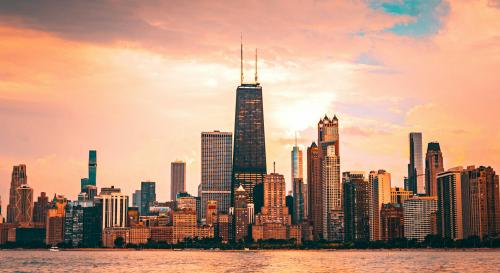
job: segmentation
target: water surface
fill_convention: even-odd
[[[186,273],[207,272],[359,272],[493,272],[500,273],[500,251],[437,251],[421,250],[393,251],[385,250],[363,251],[286,251],[253,251],[243,252],[186,250],[182,251],[155,251],[151,250],[133,251],[67,251],[53,252],[41,251],[0,251],[0,272],[182,272]]]

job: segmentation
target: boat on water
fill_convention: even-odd
[[[61,250],[56,246],[52,246],[49,250],[49,251],[54,252],[58,252]]]
[[[250,249],[245,247],[244,250],[245,251],[249,251]]]

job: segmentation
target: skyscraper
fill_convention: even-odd
[[[322,237],[329,240],[339,240],[338,234],[333,234],[335,229],[339,228],[338,223],[333,223],[343,217],[342,202],[342,192],[340,172],[340,156],[339,152],[340,148],[339,137],[339,126],[337,117],[335,115],[331,120],[327,115],[319,121],[317,126],[318,132],[318,147],[321,169],[320,173],[322,205]]]
[[[214,131],[212,132],[202,132],[201,136],[201,214],[204,218],[207,214],[207,204],[209,200],[215,200],[217,205],[217,209],[219,213],[227,214],[231,205],[231,184],[232,162],[232,132],[227,132]]]
[[[264,206],[263,206],[260,214],[256,218],[256,222],[261,223],[279,223],[285,225],[290,225],[291,221],[290,216],[288,209],[286,205],[286,189],[284,176],[275,172],[270,174],[266,175],[263,186],[264,186]]]
[[[426,195],[433,196],[437,196],[437,174],[444,171],[443,162],[443,158],[439,143],[437,142],[430,142],[428,144],[425,161],[425,181]]]
[[[415,194],[425,194],[426,192],[425,187],[423,162],[422,145],[422,133],[418,132],[412,132],[409,134],[410,152],[410,162],[408,165],[408,184],[409,188],[406,190],[411,190]]]
[[[38,197],[36,202],[34,203],[33,210],[33,222],[36,223],[40,223],[44,225],[45,225],[47,216],[48,202],[48,198],[45,192],[41,192],[40,196]]]
[[[438,232],[443,238],[449,238],[454,240],[459,239],[463,239],[462,202],[462,192],[461,175],[462,167],[460,166],[448,170],[437,175],[438,209],[437,214]]]
[[[21,165],[13,166],[13,170],[11,180],[10,192],[9,199],[9,203],[7,207],[7,222],[10,223],[14,223],[15,221],[16,211],[15,212],[16,206],[16,189],[20,186],[26,184],[27,184],[26,165],[22,164]]]
[[[232,179],[232,192],[241,185],[248,194],[248,203],[254,203],[255,212],[258,213],[263,204],[263,194],[262,183],[267,172],[264,121],[263,99],[262,88],[258,82],[257,75],[257,59],[256,57],[255,83],[243,83],[243,45],[241,45],[241,73],[240,86],[237,87],[236,94],[236,98],[234,132],[234,141]]]
[[[291,154],[291,181],[294,181],[295,178],[303,178],[303,157],[302,150],[300,150],[299,146],[298,148],[297,141],[295,141],[295,144],[292,149]]]
[[[344,240],[346,241],[369,240],[369,198],[368,183],[365,179],[364,172],[343,172],[343,190],[344,222]]]
[[[141,182],[141,205],[140,214],[143,215],[150,215],[149,209],[156,200],[156,192],[155,187],[156,183],[151,181],[145,181]]]
[[[336,234],[335,230],[339,224],[334,222],[339,219],[333,215],[338,215],[342,210],[342,190],[340,182],[340,163],[338,155],[336,153],[335,145],[327,146],[326,155],[322,157],[322,170],[321,174],[322,182],[323,212],[323,235],[326,239],[331,241],[342,240],[339,234]]]
[[[15,208],[15,217],[14,222],[22,226],[29,226],[32,224],[33,210],[33,188],[32,188],[26,184],[21,184],[16,190],[16,194],[15,201],[16,199]]]
[[[487,167],[481,166],[477,168],[474,166],[468,166],[461,174],[463,219],[464,239],[473,236],[477,236],[482,239],[487,238],[492,238],[500,233],[500,213],[499,190],[499,177],[491,167]]]
[[[314,141],[307,149],[307,176],[308,198],[309,220],[313,227],[313,237],[317,240],[323,237],[323,211],[322,194],[321,171],[321,163],[319,155],[319,151],[318,147]]]
[[[135,207],[140,208],[141,206],[141,190],[136,190],[132,195],[132,206]]]
[[[423,241],[427,235],[431,234],[432,218],[431,214],[436,213],[437,207],[437,201],[436,197],[429,197],[414,197],[404,201],[403,207],[404,227],[404,234],[405,238],[410,239],[415,239],[419,241]]]
[[[186,192],[186,163],[182,161],[176,161],[171,163],[171,200],[176,200],[176,197],[179,192]]]
[[[246,240],[248,237],[249,222],[248,201],[248,194],[242,186],[241,184],[235,191],[234,198],[234,229],[235,227],[234,236],[234,240],[237,242]]]
[[[95,150],[90,150],[89,153],[89,163],[88,172],[89,184],[95,186],[96,186],[96,169],[97,165],[96,152]]]
[[[303,178],[294,178],[293,183],[293,207],[292,216],[293,224],[298,224],[302,222],[305,218],[304,215],[304,187]]]
[[[370,200],[370,206],[369,210],[370,216],[370,240],[381,240],[381,233],[380,212],[383,204],[391,203],[391,174],[383,170],[379,170],[375,173],[374,171],[370,172],[369,181],[371,195]]]

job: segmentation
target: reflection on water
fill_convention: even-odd
[[[152,251],[144,250],[142,251],[62,251],[58,252],[40,251],[0,251],[0,272],[104,272],[206,272],[358,272],[459,272],[500,272],[500,251],[369,251],[260,251],[238,252],[206,251]]]

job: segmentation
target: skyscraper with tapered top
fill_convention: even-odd
[[[442,153],[440,149],[440,146],[438,142],[430,142],[428,144],[425,161],[425,183],[426,195],[433,196],[437,196],[437,174],[443,172],[444,172],[443,159]]]
[[[307,176],[308,207],[309,222],[313,225],[313,238],[316,240],[322,238],[322,234],[323,230],[322,225],[322,219],[323,215],[322,211],[323,207],[322,200],[321,172],[321,164],[319,154],[319,150],[317,145],[314,141],[307,149]]]
[[[244,82],[243,71],[243,45],[241,45],[241,71],[240,86],[237,87],[236,94],[236,102],[234,132],[234,144],[232,174],[232,198],[234,203],[234,191],[241,185],[248,194],[248,202],[255,204],[255,212],[258,213],[263,204],[263,192],[262,183],[267,172],[266,163],[266,154],[264,124],[264,117],[262,88],[258,82],[257,71],[257,55],[256,53],[255,72],[255,80],[252,84]]]
[[[21,165],[13,166],[9,199],[9,203],[7,207],[7,223],[14,223],[17,214],[16,209],[16,192],[17,188],[23,185],[27,184],[26,165],[22,164]]]

